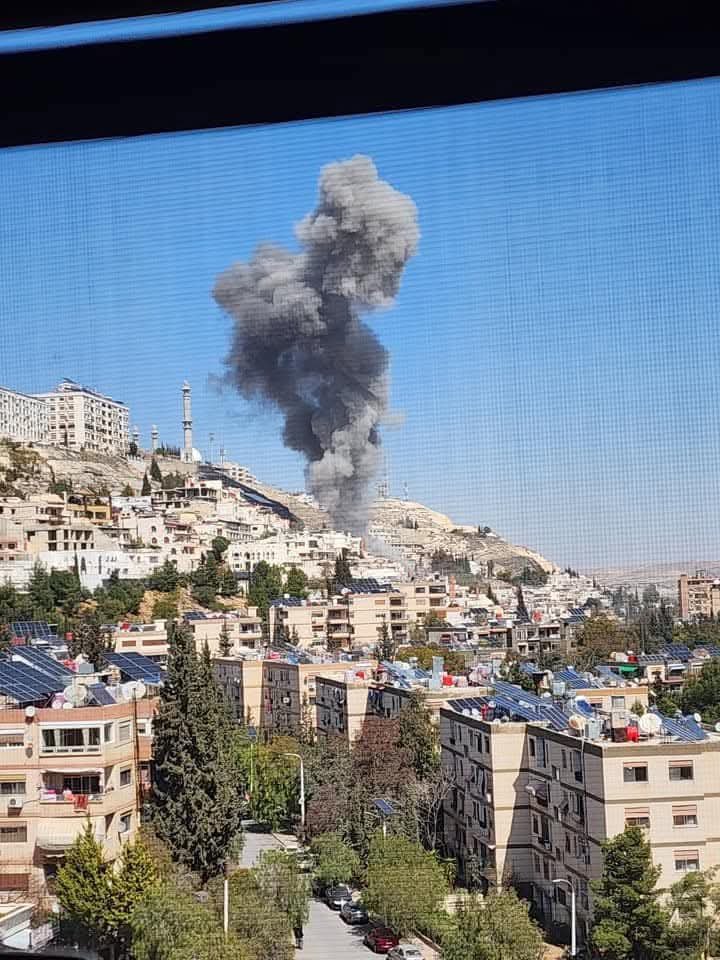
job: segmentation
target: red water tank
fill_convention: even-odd
[[[637,742],[639,739],[639,731],[637,726],[633,725],[627,727],[626,732],[626,737],[627,741]]]

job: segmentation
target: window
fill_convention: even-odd
[[[625,826],[634,826],[642,828],[650,828],[650,815],[649,808],[625,808]]]
[[[24,744],[24,738],[23,731],[18,731],[16,732],[8,732],[0,733],[0,748],[13,748],[22,747]]]
[[[625,764],[623,768],[623,781],[627,783],[634,782],[648,782],[648,770],[646,765],[642,764]]]
[[[675,870],[679,872],[693,872],[699,870],[699,855],[698,851],[676,851],[674,855],[674,860]]]
[[[490,752],[490,739],[488,736],[484,736],[483,741],[484,739],[484,751],[489,754]]]
[[[5,823],[0,825],[0,843],[27,843],[27,829],[26,824],[22,823],[12,824]]]
[[[131,737],[131,725],[130,721],[128,721],[119,723],[119,743],[126,743],[130,741]]]
[[[106,723],[104,726],[104,742],[108,743],[112,742],[113,734],[113,723]]]
[[[63,776],[62,785],[63,791],[68,790],[74,794],[82,794],[86,795],[99,794],[101,790],[99,775],[78,775],[76,776]]]
[[[567,897],[565,889],[558,883],[555,887],[555,891],[556,901],[561,905],[565,906],[567,903]]]
[[[137,725],[137,731],[139,736],[146,736],[150,735],[149,724],[149,720],[138,720]],[[239,691],[236,691],[236,695],[239,699]]]
[[[611,696],[611,709],[624,709],[626,701],[624,696]]]
[[[121,769],[119,777],[120,786],[122,787],[130,785],[132,782],[132,771],[130,767],[126,767],[128,768]]]
[[[567,769],[567,754],[565,749],[561,749],[561,759],[562,769]]]
[[[534,758],[536,755],[536,745],[535,740],[531,738],[529,741],[529,752],[530,756]]]
[[[693,768],[692,762],[671,762],[669,765],[669,779],[672,781],[679,781],[683,780],[688,781],[694,779]]]
[[[547,860],[543,859],[543,875],[545,880],[549,880],[550,878],[549,864]]]
[[[540,858],[535,854],[533,854],[533,863],[535,872],[539,874],[541,869]]]
[[[24,795],[26,791],[26,782],[23,778],[22,780],[16,780],[0,781],[0,796],[9,796]]]
[[[132,822],[132,811],[124,814],[119,817],[119,824],[118,828],[120,833],[126,833],[131,830]]]
[[[672,807],[673,827],[694,827],[698,826],[697,808],[695,805],[680,805]]]
[[[42,731],[43,743],[43,749],[47,752],[82,752],[86,750],[97,752],[100,748],[100,727],[74,728],[46,729]]]

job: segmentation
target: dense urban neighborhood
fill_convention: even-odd
[[[194,446],[190,386],[180,386],[183,446],[163,445],[154,427],[145,448],[124,404],[67,380],[54,392],[32,397],[0,389],[0,942],[9,947],[78,946],[104,958],[288,960],[301,945],[311,960],[376,951],[394,960],[536,960],[561,954],[637,960],[712,957],[720,946],[718,918],[720,719],[720,580],[700,570],[683,573],[675,589],[602,582],[506,541],[488,526],[462,527],[426,507],[378,489],[366,534],[339,529],[311,496],[272,488],[237,463],[202,455]]]

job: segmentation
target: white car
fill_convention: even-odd
[[[387,953],[388,960],[422,960],[422,954],[419,948],[413,944],[405,943],[401,943],[392,949]]]

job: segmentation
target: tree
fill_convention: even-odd
[[[307,880],[300,870],[297,859],[292,853],[280,850],[266,850],[261,853],[259,862],[254,871],[255,877],[262,895],[279,909],[288,919],[292,929],[304,926],[309,916],[309,898],[310,892]]]
[[[134,488],[127,482],[121,489],[121,497],[131,498],[135,496]]]
[[[163,479],[161,470],[155,458],[156,457],[152,457],[150,469],[150,475],[151,479],[161,484]]]
[[[718,944],[717,928],[718,918],[717,908],[720,904],[720,890],[715,882],[716,868],[703,872],[699,871],[686,874],[670,888],[670,907],[673,913],[673,921],[670,931],[671,944],[674,956],[694,960],[704,960],[711,955],[715,955]]]
[[[221,656],[226,657],[230,655],[232,649],[233,643],[226,618],[224,618],[221,627],[219,638],[219,649]]]
[[[144,475],[141,490],[141,496],[145,497],[151,495],[152,491],[150,480],[146,471]]]
[[[0,653],[8,649],[12,645],[13,639],[13,634],[11,629],[7,623],[0,622]]]
[[[166,559],[161,566],[157,567],[146,579],[146,584],[148,589],[161,592],[170,593],[176,590],[180,584],[182,579],[177,569],[177,567],[170,559]]]
[[[56,894],[60,913],[63,938],[82,945],[95,947],[103,945],[111,934],[112,927],[109,876],[110,867],[104,860],[102,846],[95,836],[91,820],[88,815],[84,829],[67,851],[64,861],[57,874],[56,883]]]
[[[399,719],[400,740],[410,756],[417,780],[422,780],[431,775],[439,765],[439,748],[437,727],[433,723],[422,696],[418,691],[412,691],[406,704],[401,711]]]
[[[105,662],[105,654],[114,650],[114,640],[112,634],[108,628],[102,625],[95,612],[82,618],[76,626],[68,643],[68,650],[72,658],[82,655],[97,670],[101,668]]]
[[[348,552],[347,548],[343,548],[341,552],[336,556],[334,572],[334,580],[336,585],[347,585],[352,579],[352,573],[348,557]]]
[[[130,441],[128,448],[128,455],[131,457],[137,457],[139,452],[137,443],[134,441]]]
[[[522,586],[518,584],[517,591],[517,617],[521,620],[529,620],[529,613],[523,596]]]
[[[173,591],[155,600],[152,611],[152,616],[154,620],[163,620],[167,621],[177,619],[179,615],[179,597],[177,591]]]
[[[359,877],[361,869],[361,861],[356,851],[335,831],[317,836],[311,843],[310,849],[316,860],[316,866],[314,872],[315,881],[321,889],[343,883],[349,884]]]
[[[363,900],[369,911],[381,917],[383,921],[401,936],[408,935],[438,910],[449,890],[449,885],[446,871],[435,855],[403,837],[389,837],[385,839],[380,835],[375,835],[370,845]]]
[[[230,541],[221,536],[216,536],[211,542],[211,549],[218,564],[221,563],[226,552],[230,545]]]
[[[269,565],[264,561],[260,561],[251,572],[248,593],[248,603],[258,608],[258,613],[262,618],[266,618],[271,601],[281,596],[283,592],[283,585],[282,572],[279,567]]]
[[[462,652],[441,648],[437,646],[419,645],[415,645],[402,648],[402,659],[407,662],[413,658],[417,659],[417,665],[423,670],[431,670],[433,657],[438,656],[442,657],[444,669],[451,674],[457,675],[467,673],[467,665],[465,656]]]
[[[575,664],[582,669],[589,669],[602,662],[606,661],[612,652],[627,650],[628,636],[626,630],[620,625],[603,614],[587,619],[576,635],[578,651]]]
[[[291,597],[302,599],[307,598],[307,578],[303,570],[294,567],[288,572],[285,584],[285,592]]]
[[[699,712],[706,723],[714,723],[720,720],[720,662],[713,660],[703,665],[698,678],[689,681],[684,687],[679,697],[680,709],[686,714]]]
[[[600,879],[592,883],[594,895],[594,924],[591,936],[592,945],[605,960],[667,960],[671,954],[668,945],[669,915],[660,904],[656,885],[661,869],[653,865],[649,845],[640,827],[626,827],[626,831],[603,843],[603,872]]]
[[[34,566],[28,585],[28,599],[33,615],[38,619],[46,619],[53,614],[55,606],[55,597],[50,582],[50,574],[38,561]]]
[[[276,830],[288,822],[293,812],[297,809],[299,793],[298,784],[298,770],[296,765],[288,763],[283,753],[297,748],[295,741],[285,737],[278,737],[271,744],[250,746],[248,741],[237,746],[236,763],[242,773],[245,784],[249,785],[250,762],[253,766],[253,788],[250,794],[250,815],[259,822],[267,824],[272,830]]]
[[[252,960],[293,960],[295,953],[291,940],[291,929],[289,917],[279,909],[277,905],[266,897],[260,888],[255,870],[241,869],[232,874],[229,880],[229,927],[247,950]],[[222,888],[217,890],[218,913],[222,902]]]
[[[378,641],[376,649],[376,656],[379,661],[393,661],[397,650],[397,645],[392,635],[385,616],[383,616],[381,625],[377,627],[378,637]]]
[[[108,873],[109,889],[109,901],[108,920],[115,940],[129,941],[131,936],[131,918],[134,911],[148,897],[153,895],[160,883],[158,869],[148,849],[140,838],[123,846],[117,871]]]
[[[250,960],[251,955],[233,933],[226,939],[221,923],[212,911],[199,903],[191,893],[181,890],[169,882],[159,887],[141,902],[133,912],[130,921],[133,960]]]
[[[240,828],[240,813],[231,752],[233,726],[214,680],[207,645],[200,657],[196,654],[192,634],[185,625],[173,624],[169,637],[169,654],[166,680],[161,691],[159,710],[155,720],[155,779],[152,796],[152,817],[158,836],[167,843],[176,859],[198,872],[204,881],[223,870]]]
[[[404,831],[406,835],[415,839],[427,849],[432,851],[437,849],[442,836],[444,804],[457,782],[453,772],[437,765],[435,769],[423,779],[410,786],[403,807],[404,819],[407,825]]]
[[[474,896],[468,901],[460,905],[449,934],[443,941],[443,960],[542,960],[545,948],[540,930],[530,918],[527,904],[519,899],[515,890],[507,889],[491,893],[485,897]]]

